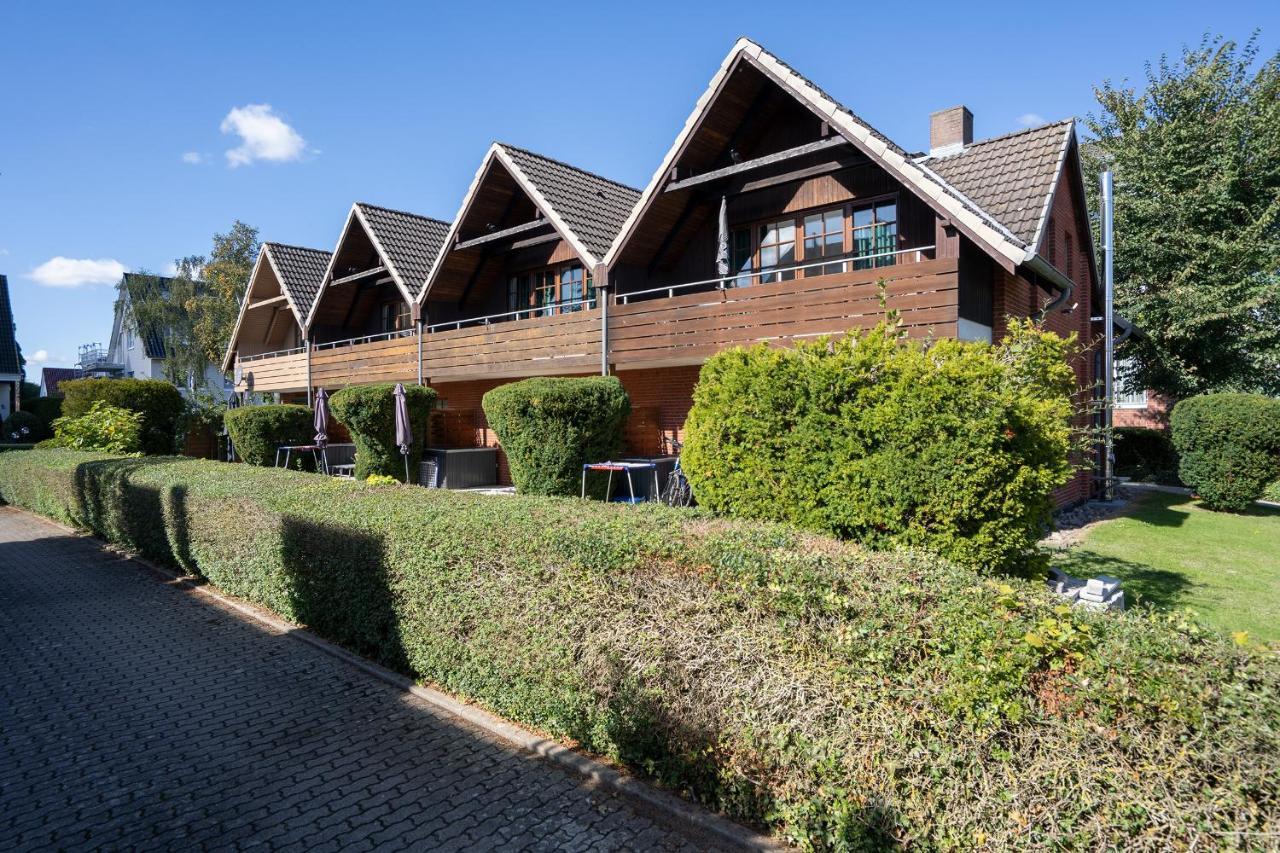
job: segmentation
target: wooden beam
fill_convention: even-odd
[[[245,311],[265,307],[273,306],[286,301],[286,297],[282,294],[277,296],[248,303]]]
[[[551,223],[545,219],[540,219],[524,223],[457,243],[453,247],[455,251],[468,249],[499,241],[542,228],[551,227]]]
[[[837,136],[809,143],[769,155],[764,156],[688,178],[670,183],[665,187],[664,192],[676,192],[759,169],[768,166],[838,147],[850,145],[843,137]]]
[[[839,156],[825,162],[779,174],[754,180],[740,180],[730,185],[726,190],[726,194],[731,195],[750,192],[814,177],[869,163],[869,160],[858,155]]]
[[[373,275],[378,275],[387,271],[385,266],[380,265],[372,268],[336,279],[330,280],[329,285],[334,286],[352,282],[356,282]]]
[[[510,245],[509,250],[514,251],[560,240],[562,236],[557,232],[553,231],[552,233],[538,236],[514,242]]]

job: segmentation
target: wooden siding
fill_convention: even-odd
[[[239,392],[250,390],[263,393],[300,390],[306,390],[306,352],[298,352],[246,361],[237,361],[237,374],[240,378],[234,389]]]
[[[958,302],[958,261],[953,258],[726,290],[683,295],[613,306],[610,317],[610,360],[619,370],[666,365],[694,364],[727,347],[765,342],[782,346],[803,338],[870,328],[883,318],[878,282],[885,279],[888,308],[898,310],[909,333],[914,336],[955,336]]]
[[[601,363],[601,316],[599,308],[551,317],[540,317],[430,333],[424,339],[423,372],[428,382],[505,377],[515,377],[598,371]]]
[[[316,387],[333,388],[347,385],[386,382],[417,382],[417,336],[412,336],[314,350],[312,354],[312,384]]]

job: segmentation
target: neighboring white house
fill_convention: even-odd
[[[159,282],[162,288],[167,287],[170,278],[145,276],[134,273],[126,273],[120,289],[120,297],[116,302],[111,338],[105,353],[91,345],[82,349],[81,369],[88,375],[165,379],[165,355],[163,330],[152,328],[140,329],[132,313],[131,295],[150,278]],[[230,395],[231,385],[218,365],[209,362],[204,369],[203,386],[210,391]],[[179,390],[186,395],[199,381],[193,378],[184,386],[179,384]]]
[[[7,419],[11,413],[19,409],[22,377],[21,361],[16,340],[16,325],[13,318],[6,276],[0,274],[0,421]]]

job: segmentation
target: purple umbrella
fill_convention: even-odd
[[[395,442],[404,457],[405,473],[405,482],[409,484],[409,454],[413,438],[408,409],[405,389],[402,383],[397,383],[393,392],[395,400]]]

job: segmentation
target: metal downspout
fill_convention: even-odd
[[[312,367],[312,347],[310,341],[304,339],[303,344],[306,354],[306,373],[307,395],[307,406],[310,408],[313,404]]]

